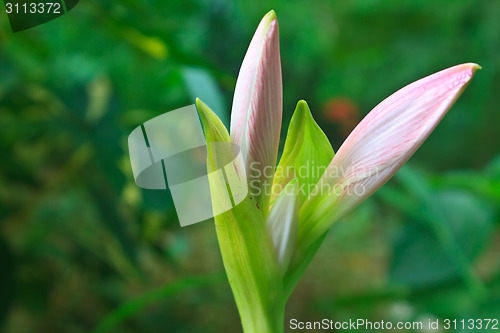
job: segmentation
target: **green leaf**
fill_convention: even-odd
[[[208,146],[210,149],[210,142],[230,142],[229,134],[226,128],[218,116],[203,102],[198,98],[196,100],[196,106],[203,125],[205,137]]]
[[[324,133],[312,117],[310,110],[306,102],[301,99],[298,103],[290,123],[282,156],[280,161],[274,178],[273,187],[272,200],[276,198],[282,188],[294,178],[298,178],[300,186],[299,193],[299,197],[301,204],[305,201],[334,156],[334,152],[328,139]]]
[[[271,239],[266,227],[266,222],[255,198],[246,195],[243,201],[229,210],[214,217],[217,235],[224,265],[240,315],[245,332],[282,332],[284,317],[284,303],[282,280],[277,258]],[[220,153],[225,154],[225,150],[216,149],[218,142],[229,142],[230,138],[225,127],[212,110],[201,101],[197,100],[198,111],[203,125],[208,148],[209,170],[215,170],[219,167]],[[214,207],[223,188],[213,183],[209,176],[212,200]],[[237,163],[232,163],[233,167],[238,168]]]
[[[299,197],[300,203],[303,203],[309,195],[334,156],[334,152],[328,139],[324,133],[315,121],[306,102],[302,100],[298,102],[295,112],[290,123],[285,143],[284,150],[275,175],[273,186],[272,196],[275,199],[279,193],[279,189],[284,187],[292,178],[299,178]],[[326,233],[311,246],[303,252],[299,253],[294,253],[290,265],[284,279],[285,297],[289,296],[298,281],[319,248]]]

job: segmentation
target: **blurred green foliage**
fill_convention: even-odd
[[[136,187],[131,176],[126,143],[128,133],[139,124],[164,112],[192,103],[200,95],[227,123],[237,73],[254,30],[264,13],[275,8],[279,18],[284,89],[284,134],[297,100],[305,99],[336,150],[348,132],[377,103],[402,86],[431,73],[459,63],[474,61],[483,66],[459,101],[404,169],[368,201],[334,227],[287,306],[287,319],[307,320],[368,318],[372,320],[418,320],[430,318],[471,318],[492,317],[500,315],[500,114],[499,110],[500,72],[500,1],[434,0],[430,1],[393,0],[232,2],[226,0],[136,1],[86,0],[64,16],[36,28],[12,35],[5,12],[0,13],[0,218],[0,324],[5,332],[205,332],[240,331],[239,318],[227,283],[223,282],[222,264],[211,222],[180,229],[168,191],[145,191]]]

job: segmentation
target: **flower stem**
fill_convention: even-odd
[[[256,211],[250,208],[255,206],[255,200],[247,197],[242,203],[231,210],[215,217],[217,235],[224,265],[228,278],[239,311],[244,333],[279,333],[283,331],[285,300],[281,274],[270,237],[265,226],[265,221],[260,211]]]

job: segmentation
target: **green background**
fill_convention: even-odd
[[[3,8],[0,17],[0,328],[6,332],[240,332],[238,314],[224,273],[212,222],[206,222],[180,229],[169,191],[141,191],[133,182],[127,151],[127,136],[137,125],[157,115],[192,103],[200,95],[227,123],[238,70],[252,36],[263,14],[274,8],[279,18],[284,94],[284,114],[281,149],[292,110],[299,99],[305,99],[336,150],[356,123],[376,104],[404,85],[437,71],[463,62],[475,62],[483,66],[457,103],[407,165],[389,183],[333,228],[288,303],[286,320],[357,319],[427,322],[428,318],[500,318],[500,107],[500,1],[445,0],[423,1],[311,1],[233,2],[222,0],[176,1],[136,1],[86,0],[62,17],[36,28],[13,34]]]

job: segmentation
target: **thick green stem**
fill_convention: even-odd
[[[255,204],[254,200],[248,198],[232,210],[216,217],[215,221],[217,234],[224,264],[227,274],[239,312],[244,332],[249,333],[278,333],[283,332],[284,314],[285,305],[282,281],[272,246],[270,238],[266,231],[262,214],[254,214],[249,207]]]

